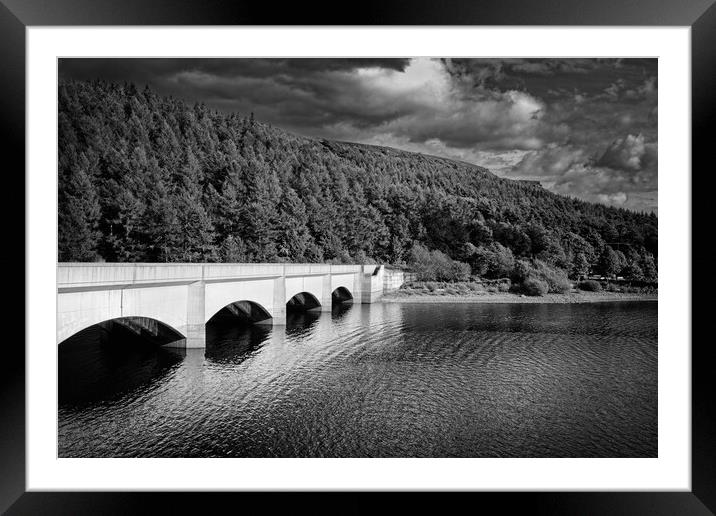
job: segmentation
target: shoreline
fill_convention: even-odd
[[[552,293],[533,297],[504,292],[490,293],[485,292],[479,293],[471,293],[467,295],[455,294],[440,294],[436,295],[416,294],[406,294],[396,291],[383,295],[381,301],[385,303],[470,303],[478,304],[487,303],[518,304],[561,304],[634,301],[658,301],[658,294],[607,292],[588,292],[580,291],[563,294]]]

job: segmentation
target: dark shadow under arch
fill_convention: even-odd
[[[248,300],[243,300],[228,304],[208,320],[206,324],[206,346],[204,353],[206,360],[216,363],[229,363],[236,364],[240,363],[261,347],[267,340],[271,333],[272,318],[269,312],[259,304]]]
[[[322,311],[318,310],[293,310],[287,309],[286,318],[286,335],[295,335],[304,333],[317,324],[322,315]]]
[[[167,324],[155,319],[146,317],[121,317],[107,320],[94,324],[75,333],[59,343],[59,347],[78,339],[86,339],[87,335],[91,334],[100,339],[104,343],[109,343],[114,340],[130,337],[132,341],[142,341],[146,343],[161,346],[169,344],[179,345],[186,337],[175,329]]]
[[[337,287],[332,293],[332,303],[334,305],[353,301],[353,297],[350,291],[344,287]]]
[[[252,324],[256,323],[260,324],[271,323],[272,317],[269,312],[259,304],[252,301],[242,300],[227,305],[216,313],[207,321],[207,325],[218,323],[225,323],[229,322],[243,324]]]
[[[114,399],[144,388],[163,378],[182,362],[187,352],[181,348],[184,338],[178,331],[156,320],[148,318],[131,317],[108,320],[93,325],[78,332],[61,342],[58,347],[58,401],[61,408],[76,407]],[[165,344],[173,344],[179,347],[170,347]]]
[[[353,303],[349,302],[341,303],[334,304],[333,303],[331,313],[333,321],[339,320],[346,316],[353,308]]]
[[[214,363],[237,364],[241,363],[258,350],[268,341],[273,330],[270,326],[258,324],[237,325],[230,323],[215,322],[206,326],[206,347],[204,351],[205,359]]]
[[[307,292],[300,292],[292,297],[286,304],[287,311],[305,311],[319,309],[321,305],[317,298],[313,295]]]

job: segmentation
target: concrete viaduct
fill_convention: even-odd
[[[286,324],[286,303],[295,303],[330,312],[333,297],[363,303],[373,303],[381,297],[385,288],[391,289],[403,282],[380,265],[278,264],[176,264],[62,263],[57,266],[57,344],[80,331],[93,325],[130,317],[135,321],[161,322],[183,336],[182,344],[189,348],[203,348],[206,344],[206,323],[225,308],[238,315],[242,314],[253,323],[279,325]]]

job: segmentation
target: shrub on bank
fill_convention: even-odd
[[[471,244],[467,244],[463,251],[466,260],[472,268],[473,273],[481,277],[494,278],[502,277],[510,273],[513,268],[515,263],[515,259],[511,250],[497,242],[494,242],[487,246],[481,245],[477,247]]]
[[[551,266],[539,260],[535,260],[534,267],[535,275],[540,279],[547,283],[550,293],[565,293],[570,291],[572,287],[572,283],[568,280],[566,272],[562,270]]]
[[[592,292],[597,292],[602,291],[602,286],[598,281],[592,280],[586,280],[579,283],[578,286],[580,290]]]
[[[520,290],[519,285],[524,285],[525,281],[529,279],[534,279],[542,281],[548,285],[548,292],[557,293],[565,293],[570,291],[572,287],[571,283],[568,279],[567,274],[564,270],[551,266],[546,263],[539,260],[528,261],[526,260],[516,260],[511,276],[512,283],[518,285],[514,290]]]
[[[411,251],[410,266],[414,270],[418,280],[425,281],[444,281],[455,282],[468,280],[470,276],[470,267],[468,264],[454,260],[445,254],[437,250],[431,251],[419,244],[415,244]]]
[[[521,289],[526,295],[531,296],[541,296],[549,292],[549,286],[546,281],[532,277],[529,277],[522,282]]]
[[[528,260],[521,259],[515,261],[515,264],[510,275],[510,279],[515,289],[517,285],[521,285],[527,278],[534,275],[534,269]]]
[[[572,283],[565,277],[563,278],[556,278],[552,281],[548,281],[549,288],[549,292],[554,293],[569,293],[572,289]]]
[[[406,295],[457,296],[467,296],[482,292],[497,293],[512,292],[518,294],[524,294],[532,296],[539,296],[553,292],[568,292],[573,285],[561,275],[556,273],[547,268],[538,265],[539,268],[532,267],[527,277],[522,282],[513,282],[508,279],[481,282],[477,281],[451,282],[437,281],[415,281],[404,284],[400,289]],[[595,283],[600,289],[600,283],[588,280],[577,284],[582,291],[593,287],[590,283]],[[607,289],[615,287],[612,285],[607,285]],[[622,286],[619,291],[627,291]]]
[[[451,261],[449,275],[447,279],[451,281],[466,281],[469,279],[471,270],[469,265],[463,262],[457,261]]]
[[[606,284],[605,290],[606,290],[610,292],[623,292],[623,288],[620,285],[610,282]]]
[[[610,292],[630,293],[635,294],[654,294],[658,293],[658,288],[651,286],[644,286],[646,287],[627,285],[620,285],[610,282],[609,282],[605,289]]]

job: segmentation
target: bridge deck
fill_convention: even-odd
[[[334,274],[352,274],[372,271],[378,266],[315,264],[227,264],[219,263],[213,264],[169,263],[164,264],[144,263],[60,263],[57,268],[57,283],[58,289],[98,286],[109,286],[148,285],[162,283],[186,284],[198,281],[208,282],[254,278],[267,278],[285,276],[289,277]]]

